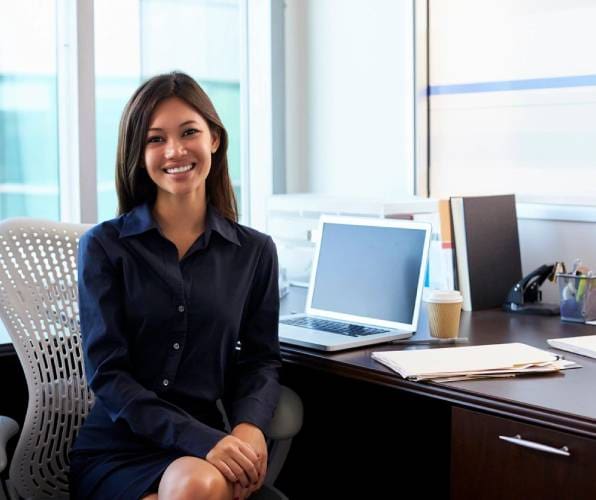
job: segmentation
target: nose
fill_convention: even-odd
[[[170,159],[187,154],[187,150],[182,144],[182,143],[176,140],[172,140],[167,143],[164,154],[166,159]]]

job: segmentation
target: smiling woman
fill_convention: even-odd
[[[281,362],[277,332],[279,308],[277,254],[271,237],[237,223],[237,208],[227,166],[227,133],[208,96],[190,76],[176,72],[152,77],[135,92],[125,108],[120,125],[117,159],[117,188],[120,216],[93,227],[81,237],[79,248],[79,288],[80,320],[86,376],[96,397],[95,405],[83,425],[70,452],[71,498],[154,498],[157,491],[162,498],[246,498],[262,487],[267,470],[266,434],[279,398],[279,370]],[[222,400],[232,430],[227,434],[216,401]]]

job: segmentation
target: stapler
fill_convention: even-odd
[[[506,301],[502,306],[504,311],[531,314],[551,316],[560,314],[560,304],[542,304],[542,293],[540,287],[548,277],[549,281],[554,281],[557,272],[565,272],[565,265],[559,261],[554,264],[550,265],[543,265],[524,277],[513,286],[509,292]]]

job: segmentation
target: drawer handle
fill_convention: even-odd
[[[525,440],[518,433],[515,437],[505,436],[499,436],[500,439],[516,445],[517,445],[545,452],[563,456],[570,456],[569,450],[567,446],[560,448],[556,448],[542,444],[531,441]]]

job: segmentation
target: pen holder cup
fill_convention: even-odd
[[[557,281],[559,285],[560,297],[560,307],[561,321],[579,322],[582,323],[596,320],[596,277],[579,276],[568,274],[557,274]]]

